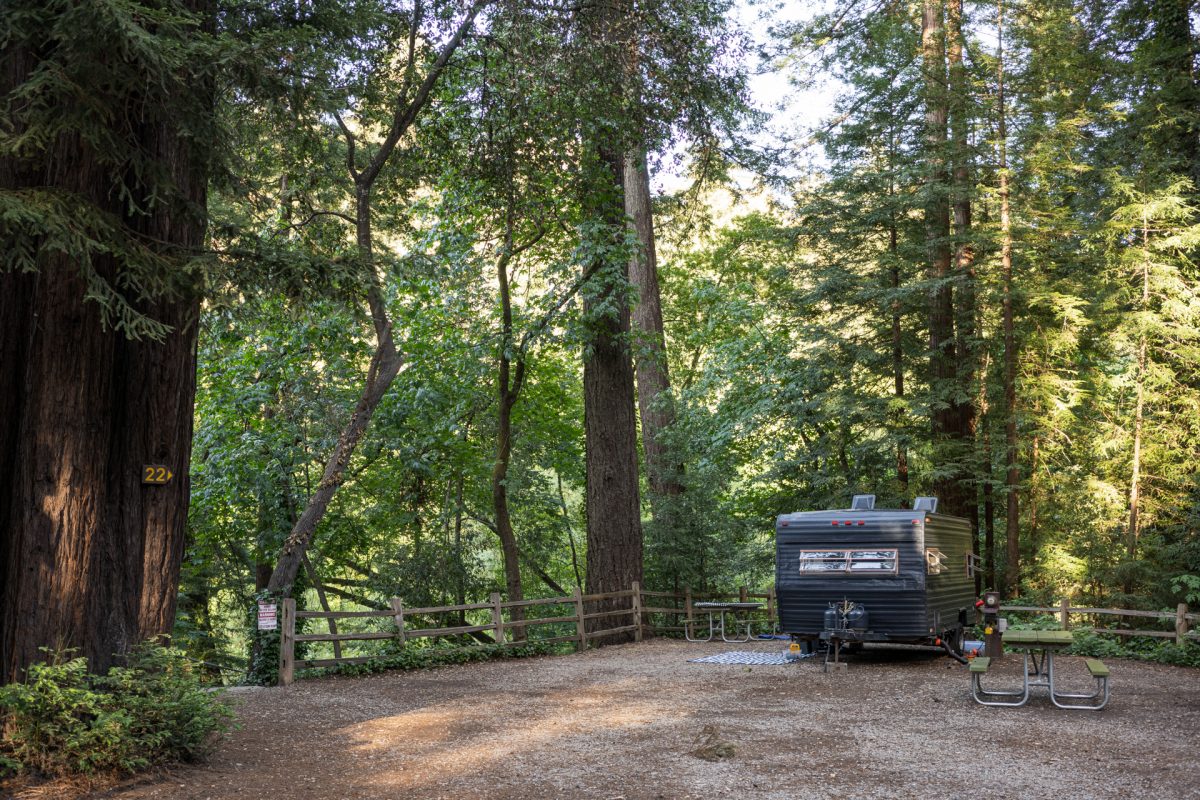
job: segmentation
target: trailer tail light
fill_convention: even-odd
[[[913,525],[917,525],[920,524],[920,520],[918,519],[913,519],[912,522]]]
[[[836,527],[839,524],[837,520],[833,520],[831,524]]]
[[[863,520],[859,520],[856,525],[863,526],[865,525],[865,521]]]

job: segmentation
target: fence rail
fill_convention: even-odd
[[[1175,638],[1177,645],[1187,641],[1200,641],[1200,631],[1193,630],[1193,623],[1200,622],[1200,613],[1189,613],[1187,603],[1179,603],[1175,612],[1096,608],[1070,606],[1068,598],[1063,598],[1058,607],[1048,607],[1001,605],[1000,612],[1048,614],[1057,616],[1060,627],[1065,630],[1075,630],[1121,636],[1139,636],[1155,638]],[[1071,619],[1073,614],[1077,617],[1092,616],[1098,624],[1101,617],[1107,616],[1130,619],[1135,618],[1167,620],[1174,620],[1174,631],[1160,630],[1143,630],[1128,628],[1113,628],[1094,624],[1090,626],[1079,624]]]
[[[648,591],[635,582],[630,589],[598,594],[582,594],[578,587],[571,595],[506,602],[495,592],[486,603],[406,608],[400,598],[391,598],[389,610],[346,611],[297,611],[293,597],[283,600],[280,619],[281,638],[279,674],[282,685],[293,683],[296,664],[296,643],[394,640],[403,646],[408,639],[465,636],[485,637],[487,633],[499,645],[521,644],[526,640],[544,643],[574,642],[577,651],[586,650],[591,643],[608,636],[632,632],[637,642],[646,634],[683,632],[695,618],[695,603],[706,600],[763,601],[761,624],[769,630],[776,630],[778,606],[773,585],[764,592],[752,592],[744,585],[735,592],[712,593]],[[1175,638],[1177,642],[1200,640],[1193,623],[1200,622],[1200,613],[1189,613],[1187,605],[1180,603],[1175,613],[1070,606],[1065,597],[1058,607],[1001,605],[1001,612],[1057,614],[1061,628],[1118,635]],[[1080,618],[1092,615],[1097,623],[1105,615],[1121,618],[1174,619],[1174,631],[1132,629],[1082,625]],[[467,612],[488,612],[483,623],[411,628],[414,621],[445,613],[460,613],[459,623],[465,622]],[[336,621],[355,618],[391,619],[394,629],[389,631],[338,631]],[[363,655],[340,657],[340,651],[332,658],[301,658],[301,667],[321,667],[365,663],[379,656]],[[330,633],[296,633],[297,619],[327,620]],[[567,615],[523,618],[524,610],[552,606],[567,606]],[[573,634],[533,637],[530,630],[553,625],[573,626]],[[588,631],[588,621],[611,618],[615,627]],[[627,607],[595,609],[594,602],[627,600]],[[522,610],[515,619],[510,614],[515,608]]]

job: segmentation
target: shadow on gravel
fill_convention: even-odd
[[[923,664],[943,660],[949,663],[956,663],[940,648],[925,647],[909,645],[870,644],[857,651],[842,651],[839,659],[849,664]],[[814,660],[823,661],[823,654],[818,654]]]

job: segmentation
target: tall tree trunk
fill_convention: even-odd
[[[581,198],[585,216],[604,241],[595,243],[597,266],[593,280],[584,291],[584,313],[591,334],[584,356],[584,383],[587,538],[586,592],[592,594],[626,590],[643,576],[643,539],[641,526],[632,355],[629,347],[630,315],[626,298],[629,285],[628,257],[616,257],[625,238],[624,159],[618,130],[610,123],[599,123],[589,134],[590,140],[584,168],[591,176]],[[630,51],[632,19],[625,4],[588,8],[580,14],[586,39],[601,48],[609,62],[600,66],[613,113],[617,114],[626,92],[626,60]],[[630,602],[615,600],[587,604],[590,614],[629,608]],[[615,615],[588,620],[592,631],[614,626]],[[603,639],[599,644],[629,640],[630,634]]]
[[[670,529],[670,503],[663,503],[662,499],[680,495],[684,489],[678,478],[683,466],[672,459],[661,439],[663,431],[675,421],[670,387],[657,269],[657,260],[647,160],[644,151],[636,156],[626,156],[624,168],[625,210],[631,221],[639,245],[630,260],[630,282],[638,289],[638,302],[632,313],[632,327],[634,334],[638,407],[641,424],[643,449],[650,492],[651,509],[657,522]]]
[[[957,420],[954,434],[959,440],[959,456],[962,466],[958,472],[958,492],[964,503],[963,513],[970,522],[973,531],[978,531],[979,509],[976,475],[976,408],[972,391],[978,359],[975,328],[976,282],[975,253],[972,238],[972,186],[971,153],[968,140],[970,90],[963,61],[963,0],[949,0],[947,8],[947,51],[949,70],[949,102],[953,163],[954,268],[956,292],[956,398],[953,404]]]
[[[909,496],[909,470],[907,449],[903,434],[899,432],[905,417],[902,402],[905,396],[902,319],[899,291],[901,284],[898,244],[898,224],[894,210],[889,212],[887,231],[888,235],[889,275],[893,298],[891,304],[891,347],[894,396],[898,402],[894,420],[898,433],[896,448],[896,463],[897,481],[902,502],[906,502]],[[896,167],[895,134],[893,128],[889,135],[888,166],[889,174],[893,174]],[[895,180],[889,176],[888,191],[889,202],[894,202],[895,190]]]
[[[573,572],[576,587],[583,589],[583,581],[580,569],[577,546],[576,547],[574,527],[571,521],[564,493],[561,474],[556,473],[557,492],[570,547]]]
[[[131,300],[137,311],[169,327],[160,341],[131,339],[103,324],[80,263],[59,252],[41,251],[35,273],[0,270],[0,683],[20,679],[28,664],[45,659],[40,647],[76,647],[94,670],[103,671],[134,644],[171,630],[174,619],[188,503],[200,282],[171,296]],[[92,98],[98,105],[112,100],[110,136],[138,151],[172,185],[173,195],[152,200],[153,189],[139,177],[119,172],[77,134],[63,133],[46,149],[0,159],[0,192],[32,189],[82,201],[110,216],[176,268],[203,249],[208,161],[202,146],[180,132],[185,122],[148,103],[135,87],[113,87],[113,97]],[[0,56],[0,97],[5,97],[43,67],[41,42],[9,41]],[[97,255],[90,262],[96,274],[118,288],[128,267],[111,255]],[[164,465],[175,475],[165,486],[142,483],[145,465]],[[204,105],[210,86],[196,78],[197,105]],[[194,0],[183,5],[204,15],[208,4]],[[123,198],[113,189],[125,182],[134,194]]]
[[[624,300],[627,284],[627,264],[614,262],[596,274],[602,286],[585,294],[584,313],[590,319],[593,336],[584,359],[584,390],[586,457],[587,556],[586,590],[589,595],[628,589],[633,581],[642,581],[643,561],[634,398],[634,378],[629,347],[630,313]],[[597,211],[614,240],[624,231],[624,206],[602,199],[609,195],[620,199],[623,162],[619,153],[601,149],[601,171],[609,186],[601,188]],[[590,604],[591,613],[610,611],[629,605],[618,600]],[[612,626],[613,616],[588,621],[594,631]],[[617,642],[629,637],[612,637]]]
[[[518,398],[524,376],[525,362],[522,355],[517,362],[515,377],[512,373],[513,327],[508,268],[512,246],[511,219],[506,235],[506,249],[497,260],[497,277],[502,315],[502,335],[499,349],[497,383],[497,436],[491,483],[496,532],[501,544],[508,600],[514,601],[524,600],[520,568],[519,551],[508,507],[507,479],[512,449],[512,410]],[[526,635],[525,627],[513,628],[513,640],[524,640]],[[523,608],[511,608],[513,622],[524,620]]]
[[[925,122],[926,195],[924,212],[929,279],[933,283],[929,320],[930,344],[930,387],[931,433],[934,440],[936,466],[945,476],[935,479],[934,490],[941,500],[939,511],[962,516],[965,508],[957,477],[957,467],[947,470],[947,462],[956,463],[959,437],[956,395],[956,367],[953,295],[951,281],[950,210],[950,180],[946,160],[948,107],[944,10],[942,0],[923,0],[922,19],[922,76]]]
[[[1148,352],[1148,339],[1144,330],[1139,336],[1138,345],[1133,445],[1129,499],[1129,512],[1126,536],[1126,560],[1131,563],[1137,560],[1140,520],[1141,458],[1145,401],[1145,387]],[[1143,210],[1143,248],[1145,252],[1141,270],[1142,286],[1140,309],[1144,314],[1149,306],[1149,263],[1147,214]],[[1123,582],[1123,591],[1127,594],[1132,593],[1133,585],[1131,577],[1127,577]]]
[[[999,150],[999,178],[1002,290],[1003,294],[1002,321],[1004,348],[1003,391],[1004,395],[1006,482],[1006,546],[1007,560],[1002,594],[1006,595],[1020,589],[1019,487],[1020,483],[1016,411],[1016,350],[1013,303],[1013,270],[1012,257],[1013,241],[1011,227],[1009,180],[1007,160],[1007,127],[1005,103],[1003,42],[1004,28],[1004,2],[998,1],[997,105]]]
[[[302,560],[309,582],[316,592],[321,609],[328,614],[332,611],[324,587],[306,554]],[[327,618],[330,634],[338,635],[337,619],[331,616]],[[341,658],[341,642],[335,639],[332,643],[335,658]]]
[[[1027,491],[1028,521],[1027,551],[1029,563],[1035,563],[1039,545],[1038,536],[1038,476],[1041,438],[1039,433],[1035,431],[1030,439],[1029,483]],[[1041,410],[1040,406],[1036,403],[1031,413],[1036,420]]]
[[[996,585],[995,511],[993,481],[992,446],[990,430],[985,423],[983,438],[984,466],[984,481],[983,491],[984,519],[983,523],[984,531],[983,553],[984,561],[984,580],[988,589],[994,589]]]
[[[985,583],[988,589],[994,588],[994,506],[992,480],[993,475],[990,431],[988,425],[989,401],[988,396],[990,361],[990,354],[984,349],[976,404],[978,418],[982,425],[982,435],[975,456],[975,461],[979,465],[981,490],[983,506],[983,520],[982,531],[977,529],[973,536],[973,550],[979,559],[975,577],[975,586],[977,597],[983,591]],[[979,541],[982,533],[983,542]]]

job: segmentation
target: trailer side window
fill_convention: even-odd
[[[943,573],[946,569],[946,555],[939,548],[927,548],[925,552],[927,573],[931,575]]]
[[[821,572],[845,572],[847,551],[802,551],[800,555],[800,572],[816,573]]]
[[[799,555],[799,572],[804,573],[872,573],[893,574],[897,572],[897,551],[893,549],[879,550],[842,550],[802,551]]]
[[[849,572],[877,572],[896,573],[897,550],[871,550],[869,551],[853,551],[849,552],[848,567]]]

